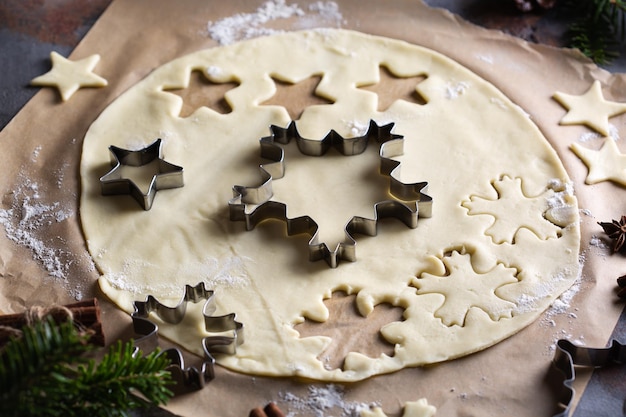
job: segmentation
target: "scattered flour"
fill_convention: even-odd
[[[589,142],[594,140],[603,138],[603,135],[596,132],[586,132],[579,137],[578,141],[582,143]],[[615,125],[609,123],[609,136],[617,141],[620,139],[619,130]]]
[[[565,227],[577,221],[578,217],[575,205],[573,204],[574,188],[572,183],[564,183],[558,179],[552,179],[546,187],[554,192],[547,200],[548,209],[545,214],[546,219],[560,226]]]
[[[206,73],[211,77],[218,77],[223,74],[223,70],[220,67],[212,65],[213,66],[208,66],[206,69]]]
[[[573,320],[577,319],[577,308],[572,308],[572,301],[581,289],[582,276],[579,276],[573,285],[558,298],[554,301],[546,312],[540,323],[545,326],[556,329],[557,325],[555,318],[558,315],[565,315],[570,322]],[[558,340],[563,339],[568,339],[574,343],[583,344],[584,336],[579,336],[575,341],[573,337],[566,329],[562,328],[553,335],[553,343],[549,346],[548,351],[549,354],[554,354]]]
[[[468,82],[461,81],[456,83],[449,82],[446,86],[445,93],[445,97],[448,99],[456,99],[465,93],[470,86]]]
[[[499,98],[492,97],[489,102],[497,106],[503,110],[508,110],[507,104],[502,100]]]
[[[4,226],[7,238],[29,249],[32,253],[34,259],[41,263],[51,277],[66,280],[69,264],[63,260],[68,258],[69,253],[63,250],[51,247],[52,242],[44,240],[45,229],[53,224],[62,222],[74,215],[73,210],[62,208],[59,202],[47,203],[43,202],[39,193],[39,185],[26,178],[19,187],[13,192],[10,208],[6,209],[0,209],[0,223]]]
[[[362,123],[358,121],[344,121],[344,122],[350,131],[351,134],[356,137],[364,135],[368,130],[369,128],[369,124]]]
[[[339,23],[344,19],[340,11],[337,3],[332,1],[318,1],[313,3],[308,6],[309,11],[319,14],[323,18],[327,20],[333,20]]]
[[[287,413],[287,417],[294,417],[298,415],[298,411],[303,411],[313,412],[316,417],[330,417],[329,411],[338,410],[342,413],[336,416],[347,417],[359,417],[361,412],[379,404],[369,404],[354,402],[348,402],[344,400],[344,396],[343,387],[330,384],[323,387],[309,386],[309,395],[305,398],[299,397],[292,393],[280,393],[280,397],[281,401],[288,403],[291,409],[298,410]]]
[[[231,256],[220,259],[208,257],[199,261],[187,262],[177,268],[173,274],[177,276],[190,277],[195,277],[198,282],[203,281],[209,288],[222,287],[241,287],[249,285],[250,281],[247,272],[249,265],[253,260],[246,257]],[[154,268],[153,264],[144,260],[126,259],[120,272],[116,273],[105,271],[107,279],[112,286],[121,290],[137,294],[155,292],[177,296],[182,286],[178,283],[170,283],[156,284],[152,282],[147,285],[139,285],[133,277],[144,275],[145,268]],[[105,252],[95,255],[99,258],[105,255]]]
[[[595,235],[593,235],[590,240],[589,242],[590,246],[591,246],[604,250],[609,249],[609,247],[602,239]]]
[[[37,146],[33,151],[31,160],[35,163],[38,158],[42,148],[41,146]]]
[[[493,64],[494,62],[493,57],[489,55],[484,55],[480,54],[476,56],[479,60],[489,64]]]
[[[339,26],[344,20],[337,3],[331,1],[320,1],[309,4],[306,10],[295,3],[287,4],[285,0],[269,0],[262,4],[254,13],[239,13],[214,22],[208,22],[207,29],[209,37],[222,45],[227,45],[238,41],[266,35],[274,34],[281,31],[265,26],[270,22],[282,19],[297,18],[301,19],[300,26],[304,27],[322,24]],[[310,21],[312,17],[319,18],[314,22]]]
[[[57,188],[60,189],[63,187],[63,184],[65,176],[66,171],[69,169],[69,162],[68,164],[67,162],[63,164],[61,168],[57,169],[54,173],[57,178]]]

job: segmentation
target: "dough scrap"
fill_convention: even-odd
[[[57,88],[63,101],[68,101],[78,89],[84,87],[103,87],[108,84],[107,80],[92,72],[99,61],[100,57],[97,53],[86,58],[76,61],[72,61],[53,51],[50,55],[52,65],[52,69],[46,73],[35,78],[29,83],[33,86],[48,86]]]
[[[132,302],[154,294],[161,302],[176,304],[186,284],[204,283],[216,292],[217,314],[235,313],[245,327],[245,341],[234,354],[217,357],[218,363],[232,370],[252,374],[301,377],[330,381],[354,381],[412,366],[441,362],[489,347],[533,322],[578,277],[579,223],[577,203],[566,172],[553,149],[523,111],[489,83],[440,53],[401,41],[344,30],[325,29],[280,34],[193,53],[163,65],[111,103],[89,129],[84,140],[81,167],[81,219],[88,247],[101,273],[100,287],[120,308],[132,313]],[[307,106],[296,123],[302,136],[322,139],[331,128],[347,138],[374,119],[380,125],[395,122],[394,133],[405,135],[404,154],[400,157],[402,182],[427,181],[433,201],[432,218],[422,219],[414,230],[394,220],[380,223],[377,237],[357,237],[358,259],[331,270],[324,262],[307,262],[307,236],[286,236],[283,223],[268,221],[247,232],[241,222],[229,222],[227,204],[234,185],[253,185],[258,179],[259,139],[269,134],[269,125],[288,126],[290,103],[266,105],[276,91],[276,79],[295,84],[314,76],[322,76],[315,92],[331,102]],[[293,211],[311,215],[331,234],[344,231],[328,226],[347,215],[369,217],[381,191],[376,152],[348,157],[330,154],[315,159],[295,153],[289,155],[285,176],[276,182],[275,197]],[[322,336],[300,337],[294,326],[307,320],[323,322],[332,314],[323,303],[337,290],[356,297],[357,311],[365,317],[383,302],[404,309],[403,320],[382,325],[380,335],[394,346],[394,354],[371,357],[359,352],[348,352],[341,369],[327,369],[320,357],[331,340]],[[98,179],[109,168],[108,146],[139,149],[162,137],[164,158],[185,169],[185,187],[159,193],[150,212],[143,212],[129,196],[101,196]],[[537,226],[520,223],[514,238],[497,244],[485,230],[505,212],[489,207],[489,215],[471,215],[463,204],[476,195],[497,201],[494,184],[506,177],[521,180],[523,193],[511,193],[517,199],[549,198],[555,183],[563,184],[559,209],[569,212],[557,223],[546,211],[546,204],[528,205],[558,233],[536,233]],[[493,270],[506,272],[495,284],[498,303],[484,302],[476,309],[463,300],[465,319],[445,322],[437,312],[455,288],[421,294],[414,282],[426,274],[445,278],[447,261],[454,252],[467,258],[477,280]],[[226,115],[202,106],[187,117],[179,117],[184,100],[169,90],[187,88],[191,72],[200,70],[213,83],[237,82],[225,97],[232,111]],[[415,90],[424,102],[415,103],[399,99],[379,112],[377,94],[360,87],[377,83],[381,66],[397,77],[415,78]],[[200,305],[190,304],[187,314],[198,318],[184,327],[160,325],[160,334],[201,355],[200,338],[205,336]],[[341,183],[362,169],[362,186]]]
[[[556,92],[553,96],[560,104],[568,110],[565,116],[561,119],[560,124],[564,125],[583,124],[606,136],[610,136],[609,127],[609,118],[626,112],[626,103],[615,102],[604,99],[600,82],[596,79],[587,92],[581,95],[571,95],[560,92]]]
[[[435,416],[437,410],[435,406],[429,405],[426,399],[423,398],[416,401],[406,402],[403,409],[402,417],[431,417]],[[374,407],[373,409],[361,411],[360,416],[363,417],[387,417],[387,416],[380,407]]]

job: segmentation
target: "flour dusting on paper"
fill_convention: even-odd
[[[299,411],[306,411],[313,412],[316,417],[324,417],[332,414],[327,414],[332,410],[341,410],[340,416],[345,417],[360,417],[361,411],[368,410],[372,407],[379,404],[370,404],[346,401],[344,399],[344,392],[341,386],[330,384],[322,387],[310,386],[308,396],[306,397],[299,397],[292,393],[281,393],[280,397],[282,401],[287,403],[293,408]],[[290,412],[287,416],[297,416],[298,412]]]
[[[18,244],[26,247],[33,253],[33,258],[41,263],[52,277],[66,279],[68,266],[61,258],[67,255],[63,251],[50,247],[40,235],[41,229],[54,223],[62,222],[74,214],[71,210],[62,208],[58,202],[50,204],[43,202],[40,197],[38,184],[26,179],[13,194],[10,208],[0,210],[0,223],[4,226],[7,238]]]
[[[577,140],[582,143],[586,143],[598,139],[602,139],[604,136],[594,131],[590,132],[586,132],[581,135]],[[619,129],[613,124],[609,124],[609,133],[610,137],[617,141],[620,139]]]
[[[207,28],[210,38],[216,41],[221,45],[228,45],[238,41],[282,32],[266,26],[266,24],[276,20],[295,18],[301,19],[298,23],[301,28],[327,25],[340,26],[343,20],[338,4],[332,1],[319,1],[309,4],[307,8],[302,8],[296,3],[287,4],[285,0],[269,0],[262,4],[254,13],[239,13],[207,24]]]
[[[39,263],[45,270],[49,276],[65,286],[68,293],[76,299],[82,298],[82,290],[74,285],[70,287],[68,284],[72,266],[78,263],[88,262],[88,270],[95,270],[95,266],[88,255],[81,259],[77,259],[75,255],[64,249],[66,243],[61,236],[54,236],[53,229],[58,225],[75,216],[75,212],[69,208],[56,201],[51,202],[46,200],[38,183],[22,175],[23,178],[16,188],[4,198],[4,203],[9,207],[0,209],[0,223],[4,228],[7,238],[17,244],[28,249],[31,253],[33,260]]]

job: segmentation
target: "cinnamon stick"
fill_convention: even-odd
[[[275,403],[271,402],[266,405],[264,409],[258,407],[250,411],[249,417],[285,417],[285,415]]]
[[[90,343],[96,344],[102,346],[105,344],[105,339],[100,316],[100,308],[97,299],[92,299],[74,303],[63,306],[71,312],[74,323],[82,328],[91,332]],[[16,314],[0,315],[0,326],[10,327],[18,330],[28,324],[28,318],[24,313]],[[60,310],[51,309],[46,315],[52,317],[57,323],[68,319],[67,314]]]

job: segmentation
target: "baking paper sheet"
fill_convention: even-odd
[[[595,347],[605,346],[623,305],[615,301],[615,278],[626,271],[623,258],[592,238],[604,236],[596,222],[620,217],[626,200],[626,189],[606,182],[591,186],[583,184],[588,170],[567,147],[591,132],[587,127],[557,125],[565,110],[550,97],[556,91],[582,95],[596,78],[606,85],[604,92],[608,100],[626,101],[624,76],[611,74],[593,65],[577,52],[531,44],[498,32],[476,27],[444,11],[432,9],[415,0],[338,0],[335,12],[308,9],[313,3],[297,1],[305,15],[268,21],[259,28],[293,30],[317,27],[340,27],[404,40],[433,49],[453,58],[492,83],[526,111],[556,149],[576,186],[582,217],[582,259],[585,264],[580,282],[537,322],[500,344],[464,358],[423,368],[409,369],[346,386],[241,375],[218,368],[217,379],[203,390],[174,399],[166,408],[182,416],[245,416],[253,408],[272,400],[294,416],[349,415],[349,410],[376,403],[390,416],[400,415],[403,402],[425,398],[438,409],[438,416],[550,416],[556,411],[555,396],[546,379],[556,340],[565,338]],[[69,57],[76,60],[98,52],[102,58],[94,71],[109,81],[107,88],[80,90],[65,104],[54,89],[43,88],[0,134],[3,149],[0,153],[2,202],[0,216],[6,233],[0,233],[0,313],[13,313],[35,304],[65,303],[98,295],[104,307],[103,319],[109,340],[133,336],[129,318],[110,304],[97,290],[98,273],[88,255],[80,227],[78,204],[79,187],[78,168],[82,140],[90,124],[111,101],[158,66],[184,54],[219,45],[207,32],[207,24],[241,13],[255,13],[261,1],[115,0]],[[610,119],[619,134],[625,129],[626,115]],[[340,407],[318,413],[320,400],[327,400]],[[580,374],[576,385],[582,390],[587,379]]]

